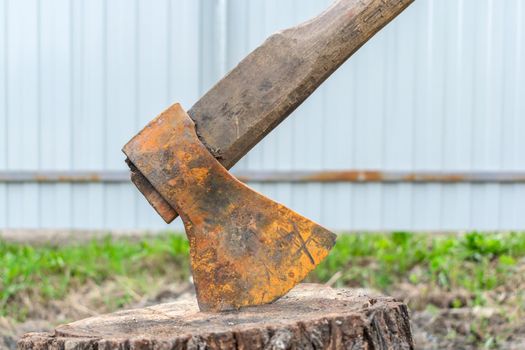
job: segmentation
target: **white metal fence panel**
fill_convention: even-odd
[[[121,146],[150,119],[175,100],[188,107],[219,78],[274,31],[299,23],[321,11],[330,1],[324,0],[180,0],[103,0],[77,1],[0,0],[0,170],[124,170]],[[522,0],[419,0],[367,44],[290,117],[236,166],[240,170],[325,170],[348,169],[460,171],[525,171],[525,67],[525,5]],[[276,184],[254,184],[255,188],[329,227],[340,230],[414,229],[419,230],[491,229],[525,229],[525,184],[416,184],[280,183]],[[52,228],[155,229],[167,227],[130,184],[92,182],[79,184],[0,183],[0,227],[23,228]]]
[[[200,3],[196,1],[139,1],[117,0],[70,1],[2,0],[1,64],[2,98],[0,154],[0,170],[91,170],[96,171],[124,169],[123,156],[120,150],[123,144],[150,119],[175,100],[190,106],[200,94],[200,22]],[[157,217],[129,184],[106,184],[94,182],[83,184],[2,184],[0,188],[0,227],[25,228],[159,228]]]
[[[522,1],[456,0],[420,0],[368,43],[278,129],[253,150],[238,166],[244,169],[362,169],[432,171],[521,171],[525,170],[524,138],[520,136],[525,130],[525,80],[523,64],[525,37],[525,6]],[[524,205],[520,199],[525,193],[523,184],[334,184],[282,185],[265,185],[261,190],[327,225],[340,229],[415,229],[428,230],[479,229],[517,229],[525,227]],[[271,32],[308,18],[325,7],[328,1],[253,1],[231,0],[228,21],[229,68]]]

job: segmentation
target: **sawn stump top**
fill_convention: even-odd
[[[371,296],[360,290],[337,289],[315,284],[302,284],[293,289],[290,293],[273,304],[244,308],[238,311],[218,313],[200,313],[195,298],[138,309],[127,310],[89,318],[56,327],[54,334],[40,333],[28,333],[19,342],[18,349],[49,349],[53,348],[78,349],[257,349],[325,349],[351,348],[356,349],[413,349],[407,306],[389,297]]]

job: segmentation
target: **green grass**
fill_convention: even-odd
[[[38,302],[62,298],[73,288],[77,288],[88,281],[99,284],[109,279],[114,279],[124,276],[140,283],[148,277],[171,275],[178,279],[187,278],[189,274],[189,263],[187,258],[189,251],[187,242],[181,235],[167,235],[159,237],[145,239],[140,241],[104,239],[104,240],[58,247],[46,246],[32,246],[8,243],[0,241],[0,316],[9,316],[22,320],[25,316],[25,310],[21,309],[17,302],[22,295]],[[116,303],[125,303],[126,297]]]
[[[475,293],[496,288],[511,275],[518,261],[525,256],[525,233],[491,234],[473,233],[455,236],[436,236],[398,232],[391,234],[340,235],[336,246],[330,255],[310,276],[308,280],[325,282],[338,272],[341,276],[335,285],[343,285],[369,287],[387,291],[392,284],[406,282],[414,284],[425,283],[444,289],[462,288]],[[18,245],[0,241],[0,316],[8,316],[21,320],[26,316],[17,303],[22,296],[28,296],[31,300],[40,301],[63,298],[70,290],[88,282],[99,284],[109,279],[124,277],[144,283],[142,290],[148,290],[145,277],[154,278],[170,274],[170,278],[179,279],[187,278],[189,274],[187,241],[183,235],[167,234],[162,236],[140,240],[106,240],[60,247]],[[118,303],[126,304],[126,297]]]
[[[422,283],[444,289],[455,289],[462,288],[474,293],[493,289],[503,284],[512,273],[518,260],[525,257],[525,233],[481,233],[475,232],[463,235],[435,235],[415,234],[404,232],[397,232],[390,234],[344,235],[339,238],[336,247],[331,254],[315,271],[314,278],[320,281],[325,281],[337,271],[341,272],[341,277],[338,281],[338,285],[360,286],[386,290],[394,283],[404,281],[414,284]]]

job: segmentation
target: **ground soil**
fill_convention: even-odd
[[[525,321],[520,313],[524,306],[521,292],[525,287],[525,273],[519,273],[506,285],[483,296],[487,300],[486,306],[470,308],[462,305],[467,305],[475,296],[465,291],[445,291],[433,290],[424,285],[401,284],[391,288],[390,294],[408,303],[411,308],[412,329],[417,349],[501,349],[512,350],[525,349]],[[53,301],[43,305],[32,305],[26,321],[22,323],[18,323],[6,317],[0,319],[0,349],[14,349],[19,336],[27,332],[52,330],[55,325],[95,315],[113,311],[118,308],[141,307],[174,300],[193,294],[192,283],[164,283],[149,295],[145,296],[135,295],[133,300],[124,305],[117,305],[108,302],[108,296],[118,296],[122,288],[121,281],[109,281],[100,286],[88,284],[70,294],[62,300]],[[27,300],[29,306],[31,301]]]

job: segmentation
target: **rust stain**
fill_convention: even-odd
[[[171,107],[155,119],[137,136],[126,145],[125,151],[131,161],[168,203],[181,215],[190,243],[190,253],[193,275],[200,309],[206,311],[219,311],[272,302],[286,293],[298,283],[327,256],[335,241],[335,235],[324,228],[295,212],[251,189],[231,175],[210,153],[197,137],[193,123],[184,110],[178,104]]]
[[[461,175],[453,174],[434,174],[413,173],[402,176],[401,181],[410,182],[443,182],[450,183],[459,182],[463,182],[467,180],[465,176]]]
[[[45,176],[42,176],[38,175],[34,177],[35,181],[38,182],[44,182],[48,181],[49,178]]]
[[[73,181],[80,182],[100,182],[101,180],[100,176],[96,175],[93,174],[85,177],[81,177],[63,176],[59,176],[58,178],[59,182],[75,182]]]
[[[486,173],[458,173],[436,172],[388,172],[369,170],[340,170],[342,171],[284,172],[277,172],[241,173],[238,177],[239,180],[245,182],[259,182],[263,183],[286,182],[314,182],[325,183],[346,182],[350,183],[369,182],[375,182],[390,183],[394,182],[415,183],[482,183],[486,182],[507,183],[517,183],[525,181],[525,177],[518,173],[506,173],[498,172],[494,173],[490,172]]]
[[[377,171],[335,171],[331,172],[327,171],[325,172],[321,172],[311,175],[304,177],[302,181],[319,182],[379,182],[383,180],[383,176],[381,172]]]
[[[89,174],[87,175],[78,176],[72,175],[62,175],[55,177],[56,176],[36,175],[32,178],[36,182],[87,182],[94,183],[103,181],[100,175],[94,174]]]
[[[240,182],[273,183],[318,182],[330,183],[335,182],[382,182],[390,183],[394,182],[413,183],[525,183],[525,177],[522,172],[489,171],[459,172],[434,172],[430,171],[422,172],[360,170],[336,170],[332,171],[278,171],[242,172],[234,174]],[[102,172],[62,171],[36,172],[25,171],[19,172],[8,171],[0,173],[0,182],[15,183],[35,182],[41,183],[118,182],[123,182],[127,181],[125,174],[120,172],[106,173]],[[143,193],[155,191],[144,176],[128,161],[131,172],[131,179]]]

